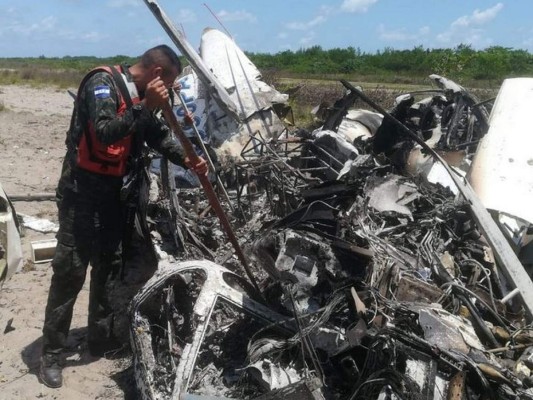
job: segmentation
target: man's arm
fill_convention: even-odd
[[[134,111],[130,108],[126,109],[123,113],[117,115],[117,111],[119,104],[119,95],[113,79],[110,74],[103,72],[98,72],[88,80],[84,87],[82,95],[82,100],[85,105],[86,118],[94,125],[96,135],[99,141],[105,144],[111,144],[125,137],[131,132],[144,129],[142,127],[148,125],[152,117],[150,112],[145,105],[141,105],[140,110]]]
[[[147,134],[145,136],[145,140],[148,146],[154,149],[169,159],[173,163],[180,166],[187,167],[185,163],[185,155],[183,150],[172,136],[170,129],[154,119],[153,120],[152,126],[148,128]]]
[[[183,148],[178,143],[173,137],[169,128],[161,123],[160,121],[155,122],[155,117],[154,122],[157,126],[153,126],[153,134],[149,133],[146,137],[147,144],[168,158],[172,163],[191,169],[198,175],[206,175],[209,169],[206,160],[199,156],[196,164],[193,164],[184,152]]]

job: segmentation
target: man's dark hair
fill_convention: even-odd
[[[181,63],[177,55],[172,48],[166,45],[159,45],[148,50],[142,55],[140,60],[141,64],[145,67],[149,67],[153,65],[161,66],[166,73],[172,71],[172,69],[176,68],[179,75],[182,71]]]

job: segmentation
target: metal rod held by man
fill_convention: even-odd
[[[231,210],[234,211],[234,208],[232,204],[228,194],[220,178],[216,173],[216,169],[212,160],[209,154],[201,136],[194,122],[191,125],[200,144],[207,160],[211,170],[216,176],[217,182],[223,193],[226,199]],[[190,112],[182,96],[181,92],[175,91],[178,97],[186,115]]]
[[[252,273],[242,250],[234,234],[229,221],[219,201],[207,175],[198,175],[200,182],[206,193],[210,204],[218,217],[225,232],[233,246],[238,257],[250,281],[258,292],[261,293],[258,285]],[[165,104],[162,109],[163,114],[166,120],[177,137],[180,141],[185,152],[191,163],[194,165],[198,163],[199,158],[194,149],[192,143],[182,130],[178,121],[169,104]]]

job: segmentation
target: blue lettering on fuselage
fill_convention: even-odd
[[[182,91],[188,89],[192,88],[189,77],[185,77],[181,79],[180,78],[179,82],[181,86],[181,96],[190,113],[194,113],[198,108],[195,97],[194,96],[190,96]],[[206,132],[202,129],[199,128],[201,122],[201,118],[195,115],[193,118],[195,127],[196,126],[201,137],[204,142],[208,142],[208,138]],[[185,115],[185,110],[183,106],[175,107],[175,113],[178,117],[182,119]],[[191,132],[193,129],[192,125],[184,128],[184,132]]]

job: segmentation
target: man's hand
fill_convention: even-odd
[[[189,111],[185,113],[183,121],[184,121],[185,126],[193,126],[194,124],[194,115],[190,112]]]
[[[182,88],[182,86],[180,82],[175,82],[172,87],[176,95],[179,95]]]
[[[169,93],[167,88],[163,80],[159,77],[158,77],[148,83],[146,87],[145,94],[143,101],[146,107],[151,111],[158,107],[162,107],[166,103],[168,103],[169,99]]]
[[[194,165],[189,158],[190,157],[185,157],[184,162],[186,166],[190,169],[191,169],[198,175],[206,175],[208,171],[208,166],[207,161],[200,157],[198,157],[198,162]]]
[[[184,123],[186,126],[190,126],[194,125],[194,114],[193,114],[188,110],[186,106],[184,106],[185,111],[184,120],[183,118]],[[181,96],[180,92],[182,88],[181,83],[177,82],[172,86],[172,89],[177,96]]]

